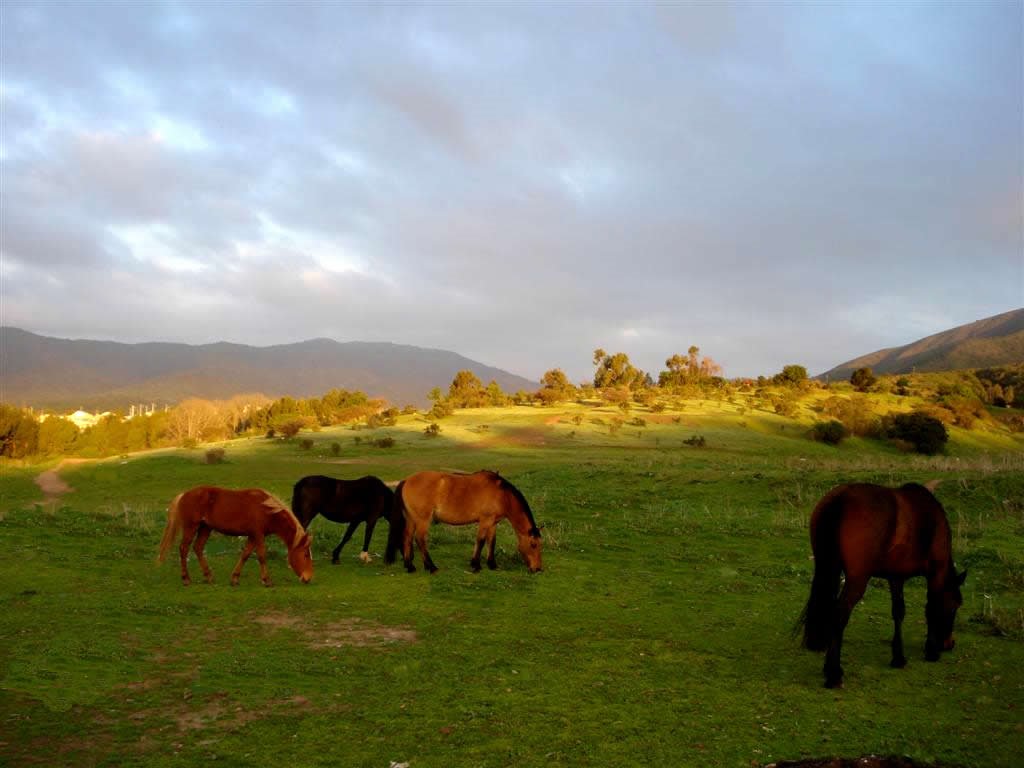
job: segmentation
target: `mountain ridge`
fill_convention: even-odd
[[[988,367],[1024,362],[1024,308],[1009,311],[933,334],[901,346],[886,348],[844,362],[815,377],[832,380],[847,378],[858,368],[869,367],[877,374],[900,374],[916,372],[929,372]]]
[[[60,339],[8,326],[0,327],[0,377],[4,402],[41,408],[123,408],[132,403],[172,403],[191,397],[222,399],[239,393],[260,392],[271,397],[287,395],[295,397],[319,396],[334,388],[361,390],[372,397],[382,397],[397,405],[427,403],[426,395],[435,385],[445,391],[458,370],[469,369],[485,384],[495,379],[505,392],[536,389],[539,383],[450,351],[388,342],[341,342],[323,337],[262,347],[223,341],[200,345],[155,341],[132,344],[90,339]]]

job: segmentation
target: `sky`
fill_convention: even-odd
[[[816,374],[854,357],[1024,306],[1024,3],[522,3],[4,2],[0,14],[0,323],[47,335],[123,341],[236,342],[260,346],[317,338],[391,342],[448,349],[535,380],[559,366],[576,382],[593,377],[592,350],[623,351],[656,378],[667,358],[694,345],[723,366],[727,377],[769,375],[794,362]]]

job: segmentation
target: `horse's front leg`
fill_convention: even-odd
[[[844,673],[841,664],[841,650],[844,631],[855,605],[863,596],[867,583],[866,579],[851,579],[848,574],[847,579],[835,607],[832,636],[826,655],[824,667],[825,687],[830,688],[841,687]]]
[[[243,548],[239,559],[231,575],[231,585],[236,587],[239,583],[241,571],[246,561],[252,553],[256,545],[254,539],[250,537]]]
[[[212,532],[210,527],[203,525],[200,528],[193,547],[207,583],[212,584],[214,579],[212,571],[205,557],[204,550],[206,544]]]
[[[349,541],[359,523],[358,521],[350,522],[342,539],[336,548],[332,551],[332,564],[339,564],[340,553],[345,544]]]
[[[261,536],[257,537],[255,547],[260,566],[261,574],[261,580],[264,586],[268,587],[272,586],[272,583],[267,566],[266,557],[266,552],[265,539]]]
[[[892,607],[892,616],[894,623],[894,635],[892,641],[892,658],[889,666],[895,668],[904,668],[907,662],[904,652],[901,628],[905,616],[904,581],[899,579],[889,579]]]

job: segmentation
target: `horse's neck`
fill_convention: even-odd
[[[294,517],[283,510],[270,514],[270,523],[268,527],[269,532],[279,537],[285,544],[290,551],[295,541],[298,523]]]
[[[518,501],[514,501],[510,506],[506,516],[512,526],[519,536],[526,536],[533,527],[529,517]]]

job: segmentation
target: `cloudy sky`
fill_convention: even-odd
[[[3,323],[59,337],[269,344],[316,338],[388,341],[445,348],[535,379],[557,365],[578,381],[592,374],[591,350],[623,351],[656,376],[668,356],[696,344],[731,376],[770,374],[796,362],[816,373],[850,358],[1024,305],[1024,23],[1021,2],[799,4],[409,4],[166,2],[4,2],[0,7],[0,238]]]

